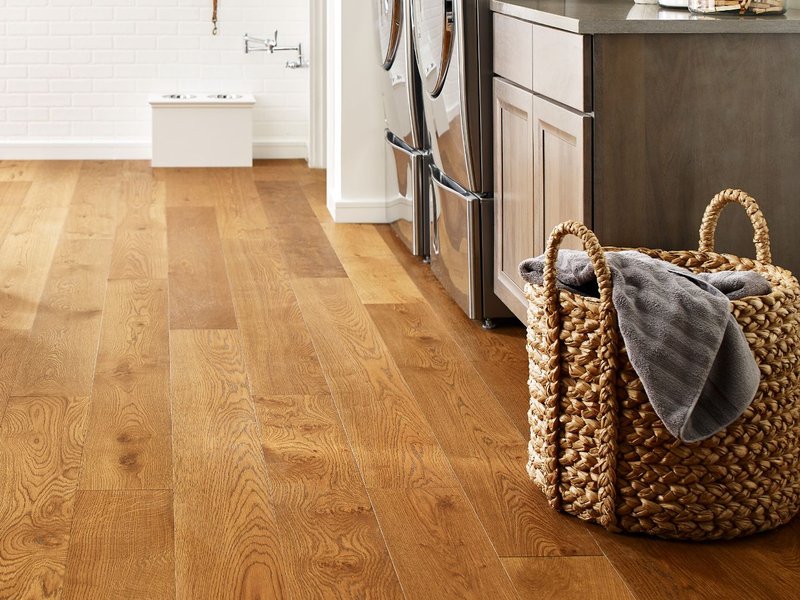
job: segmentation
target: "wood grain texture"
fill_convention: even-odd
[[[325,225],[324,230],[357,293],[364,304],[382,303],[400,303],[422,301],[422,295],[375,230],[369,226]]]
[[[92,406],[84,454],[81,489],[167,489],[171,487],[172,470],[171,457],[171,422],[169,410],[169,354],[166,282],[143,280],[114,280],[109,282],[104,311],[103,324],[92,396]]]
[[[171,168],[167,169],[153,169],[154,177],[166,183],[166,201],[168,207],[214,207],[229,201],[231,194],[231,185],[233,169],[227,168],[209,168],[205,169],[187,168]]]
[[[495,329],[488,331],[484,330],[479,322],[466,319],[460,307],[454,302],[431,272],[429,267],[411,255],[387,225],[380,225],[375,227],[401,264],[423,294],[428,304],[435,308],[438,317],[469,360],[501,363],[510,360],[516,360],[525,355],[526,328],[515,319],[499,320]]]
[[[60,597],[64,576],[88,405],[88,398],[45,397],[11,398],[0,428],[0,511],[0,598],[10,600],[25,598],[55,599]]]
[[[168,273],[165,198],[165,184],[145,175],[129,176],[122,184],[118,215],[119,219],[112,256],[110,274],[110,279],[167,279]]]
[[[517,598],[513,586],[471,508],[458,491],[450,489],[423,488],[417,489],[371,490],[371,497],[383,532],[387,539],[395,566],[407,598],[476,598]]]
[[[0,423],[20,367],[26,355],[29,335],[27,331],[0,330]]]
[[[30,182],[4,182],[0,181],[0,244],[11,227],[27,192],[30,186]]]
[[[324,181],[325,171],[317,169],[309,169],[305,160],[285,160],[261,159],[254,161],[252,173],[255,182],[268,181],[312,182],[321,180]]]
[[[800,587],[800,520],[776,531],[734,542],[692,545],[613,535],[552,511],[524,474],[527,395],[524,326],[509,321],[490,333],[468,320],[418,259],[411,257],[387,226],[330,225],[323,179],[296,164],[260,163],[256,170],[185,174],[185,199],[175,196],[172,211],[198,211],[216,249],[210,250],[206,238],[187,236],[185,264],[209,266],[224,279],[238,330],[170,330],[166,200],[170,174],[139,160],[54,164],[0,161],[0,213],[7,224],[0,254],[0,598],[152,598],[409,597],[625,597],[625,585],[633,598],[793,598]],[[399,266],[422,297],[366,305],[332,248],[341,255]],[[99,181],[119,180],[106,200],[116,207],[114,240],[101,217]],[[309,242],[330,260],[320,272],[285,250]],[[84,223],[71,212],[84,188],[97,197]],[[267,202],[257,191],[256,175],[271,195]],[[291,226],[304,230],[304,236],[292,238]],[[337,277],[318,277],[330,267]]]
[[[631,600],[635,598],[605,556],[579,556],[573,557],[528,558],[521,557],[503,558],[502,562],[521,598],[557,598],[561,600]]]
[[[277,522],[271,504],[253,406],[247,387],[240,345],[234,331],[171,331],[171,390],[173,425],[176,593],[179,598],[206,598],[233,599],[281,597],[285,593]]]
[[[0,329],[10,329],[29,330],[33,325],[40,299],[46,283],[59,238],[67,213],[67,208],[56,208],[30,207],[23,205],[19,209],[10,228],[0,246],[0,306]]]
[[[687,37],[671,35],[636,35],[628,36],[594,36],[595,230],[602,244],[674,249],[697,248],[697,231],[704,209],[714,194],[725,188],[742,188],[759,201],[770,227],[774,263],[795,272],[800,272],[800,254],[795,233],[800,225],[796,190],[800,188],[800,176],[794,141],[800,137],[800,123],[791,109],[753,113],[749,99],[768,91],[788,106],[800,102],[800,79],[785,76],[800,64],[800,35],[702,35]],[[743,212],[732,210],[722,216],[717,240],[719,251],[753,257],[752,228]],[[723,88],[731,96],[723,111],[715,106],[714,97]],[[729,57],[733,55],[747,58],[732,66]],[[795,157],[787,160],[774,160],[774,156]]]
[[[272,182],[258,182],[257,188],[266,215],[273,227],[272,233],[279,244],[290,275],[295,278],[324,277],[346,277],[346,274],[299,185],[296,181],[276,181]]]
[[[526,438],[530,435],[527,414],[529,402],[527,375],[526,329],[521,323],[513,319],[499,320],[496,328],[490,331],[483,330],[478,322],[465,319],[462,310],[450,299],[445,291],[426,266],[409,254],[387,226],[375,226],[379,233],[421,291],[429,305],[434,308],[438,319],[493,392],[498,401],[503,405],[509,418]]]
[[[301,188],[306,199],[314,212],[317,219],[321,224],[332,223],[333,219],[327,206],[327,188],[324,176],[322,179],[312,182],[303,184]]]
[[[426,416],[499,556],[534,556],[599,554],[598,547],[583,525],[553,512],[531,483],[524,468],[527,458],[527,439],[512,424],[492,393],[436,318],[434,312],[425,304],[369,306],[369,311],[404,378]]]
[[[274,396],[255,398],[256,411],[260,422],[264,455],[270,475],[272,497],[287,558],[285,562],[289,595],[296,597],[355,597],[400,598],[402,593],[371,505],[342,426],[330,396]]]
[[[170,328],[175,329],[233,329],[237,327],[214,209],[207,207],[167,207],[167,223],[169,266],[169,282]]]
[[[109,264],[111,241],[99,239],[62,239],[53,262],[31,334],[29,349],[13,390],[14,396],[51,395],[64,395],[87,396],[91,393]]]
[[[342,279],[302,279],[292,282],[305,320],[308,325],[318,354],[356,457],[368,488],[429,487],[450,487],[458,485],[443,452],[387,349],[350,282]]]
[[[67,600],[104,600],[110,598],[148,600],[168,600],[175,598],[174,575],[172,496],[168,490],[138,492],[104,491],[78,491],[74,513],[74,523],[67,561],[67,573],[62,599]]]
[[[98,177],[90,171],[87,173],[82,170],[74,191],[64,231],[65,235],[72,238],[92,238],[113,239],[117,224],[117,212],[122,182],[119,177]]]
[[[524,356],[503,361],[470,361],[473,367],[492,391],[495,397],[503,407],[509,419],[526,440],[530,434],[530,426],[528,422],[527,414],[530,402],[530,394],[527,381],[529,365],[527,360]]]
[[[250,172],[242,169],[237,169],[232,172],[230,194],[227,201],[217,203],[215,207],[220,234],[223,239],[262,239],[271,237],[270,224],[261,204],[261,200]]]
[[[312,340],[301,314],[278,243],[273,237],[260,240],[223,240],[225,258],[245,354],[251,389],[254,394],[272,395],[289,394],[327,394],[329,389],[313,347]]]
[[[494,292],[514,313],[522,321],[526,320],[527,301],[524,296],[524,283],[519,273],[518,265],[522,260],[542,253],[542,228],[538,226],[541,219],[541,207],[534,202],[534,149],[536,145],[534,134],[533,93],[495,77],[493,91],[494,107]],[[531,24],[495,14],[495,25],[504,27],[510,35],[505,41],[495,38],[495,46],[505,50],[501,56],[495,56],[495,71],[504,66],[514,75],[520,77],[526,74],[528,79],[533,75],[530,63],[519,74],[518,70],[532,54],[522,55],[519,61],[511,60],[512,45],[516,39],[527,37],[528,47],[531,42]]]
[[[17,160],[4,160],[0,162],[0,181],[31,181],[35,178],[38,163],[33,161]]]
[[[788,525],[771,532],[740,540],[699,544],[669,542],[641,537],[613,535],[598,528],[592,528],[593,534],[614,567],[638,597],[656,600],[676,598],[695,600],[706,598],[743,598],[764,600],[795,597],[800,586],[800,521],[796,519]]]
[[[33,180],[25,199],[24,205],[49,208],[66,208],[70,205],[79,178],[81,167],[81,161],[49,161],[36,163],[36,176]]]

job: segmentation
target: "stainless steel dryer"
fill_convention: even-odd
[[[387,185],[388,212],[392,227],[414,255],[427,257],[429,253],[428,212],[429,169],[430,153],[428,149],[420,80],[417,70],[410,20],[410,0],[377,0],[378,26],[380,41],[381,64],[387,73],[384,83],[383,97],[386,121]]]
[[[419,71],[422,79],[424,106],[433,157],[430,200],[431,240],[431,264],[433,272],[470,318],[482,318],[489,327],[492,318],[510,316],[509,312],[493,293],[492,104],[492,24],[489,0],[412,0],[413,29]]]

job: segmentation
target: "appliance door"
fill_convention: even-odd
[[[429,161],[429,154],[410,147],[394,133],[386,130],[387,150],[387,197],[389,201],[389,219],[392,224],[392,228],[413,254],[417,256],[429,256],[428,218],[427,213],[428,198],[427,194],[428,190],[426,169]]]
[[[403,22],[404,18],[403,0],[377,0],[378,26],[381,62],[382,66],[386,70],[390,69],[396,57],[402,35]]]
[[[470,132],[469,104],[479,104],[479,98],[472,98],[466,93],[464,61],[464,0],[412,0],[413,30],[418,68],[422,82],[427,121],[434,161],[436,165],[463,188],[481,193],[491,191],[484,189],[481,172],[479,132]],[[472,143],[471,137],[477,136],[477,146]],[[475,11],[470,11],[467,16],[472,16]]]
[[[481,252],[481,199],[469,192],[432,165],[430,204],[431,270],[449,294],[471,319],[483,318]]]
[[[420,149],[424,147],[424,119],[419,89],[420,85],[413,53],[413,42],[410,31],[409,4],[410,0],[377,0],[379,41],[381,66],[388,72],[383,81],[383,91],[384,110],[388,129],[400,137],[409,146]]]

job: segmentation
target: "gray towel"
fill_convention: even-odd
[[[617,312],[620,331],[627,349],[629,360],[639,376],[654,410],[671,434],[686,442],[700,441],[717,433],[735,421],[752,402],[760,382],[760,372],[741,329],[730,311],[729,300],[748,296],[769,294],[770,284],[760,275],[751,271],[738,271],[698,274],[634,251],[606,253],[613,284],[612,301]],[[585,252],[560,250],[557,262],[557,277],[559,286],[583,295],[598,296],[597,283],[593,268]],[[520,273],[527,282],[542,285],[544,256],[521,262]]]

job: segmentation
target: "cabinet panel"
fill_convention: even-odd
[[[591,152],[592,148],[591,129],[591,117],[575,113],[537,96],[533,102],[535,146],[534,153],[534,204],[542,209],[542,218],[536,221],[538,225],[535,235],[537,248],[542,247],[551,231],[557,224],[570,219],[592,226],[591,192]],[[572,236],[564,240],[562,247],[581,249],[580,241]]]
[[[499,14],[494,14],[494,72],[499,75],[527,89],[532,89],[533,83],[533,24]]]
[[[519,276],[518,265],[523,260],[542,252],[541,239],[537,243],[535,223],[541,221],[534,204],[534,161],[533,116],[534,96],[530,93],[495,77],[494,83],[495,187],[495,274],[494,293],[525,323],[526,302],[524,295],[524,280]]]
[[[592,91],[591,36],[575,34],[537,25],[533,25],[533,91],[584,112],[592,111]]]

